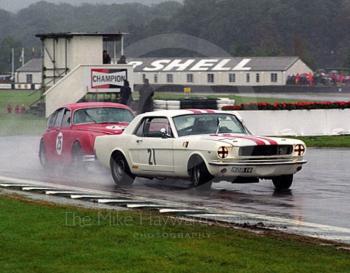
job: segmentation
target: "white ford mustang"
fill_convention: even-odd
[[[282,138],[272,138],[253,136],[242,123],[238,114],[219,111],[207,110],[173,110],[147,113],[136,117],[125,130],[123,134],[97,137],[95,143],[96,156],[103,165],[110,167],[113,178],[117,185],[131,185],[136,177],[153,178],[173,178],[190,179],[195,187],[210,188],[212,182],[223,181],[230,181],[234,183],[257,183],[261,179],[271,179],[277,190],[289,189],[293,181],[293,175],[302,169],[302,165],[306,163],[303,158],[306,151],[305,143],[299,140]]]

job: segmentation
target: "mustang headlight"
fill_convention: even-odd
[[[298,156],[302,156],[304,155],[306,151],[306,147],[304,145],[300,144],[296,145],[295,144],[294,150],[294,154],[295,152]]]
[[[217,152],[218,156],[220,159],[224,159],[228,157],[229,155],[229,148],[222,146],[224,147],[220,147]]]

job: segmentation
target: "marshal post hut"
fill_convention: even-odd
[[[45,98],[46,112],[47,117],[58,108],[66,104],[81,101],[89,94],[118,94],[126,79],[129,81],[132,88],[134,86],[133,71],[132,65],[124,64],[119,64],[118,60],[124,55],[124,33],[57,33],[37,34],[36,37],[40,38],[42,42],[43,55],[42,68],[42,86]]]

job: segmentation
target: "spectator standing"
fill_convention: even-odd
[[[7,113],[10,114],[12,113],[13,109],[12,105],[8,104],[7,107]]]
[[[117,64],[127,64],[127,61],[125,56],[123,54],[118,61]]]
[[[17,105],[15,107],[15,112],[16,114],[20,114],[20,107],[21,106]]]
[[[132,101],[131,90],[129,82],[126,80],[124,80],[124,84],[122,88],[121,87],[120,98],[120,103],[126,105],[130,105]]]
[[[152,87],[150,86],[149,81],[146,77],[144,80],[144,84],[143,85],[139,91],[140,96],[139,103],[139,112],[142,113],[151,112],[154,110],[153,101],[154,91]]]
[[[111,58],[107,51],[105,50],[103,50],[103,64],[110,64],[111,62]]]

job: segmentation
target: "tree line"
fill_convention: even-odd
[[[329,68],[346,67],[350,65],[350,31],[350,0],[334,0],[330,1],[312,0],[186,0],[182,3],[171,1],[149,6],[140,3],[126,4],[96,5],[86,4],[79,6],[73,6],[69,4],[55,4],[44,2],[38,2],[14,14],[0,9],[0,72],[6,72],[10,71],[11,48],[16,48],[15,62],[18,68],[22,46],[26,49],[26,57],[40,55],[40,41],[33,36],[38,33],[74,31],[95,32],[128,32],[127,43],[132,43],[144,38],[159,34],[170,33],[186,33],[209,41],[217,45],[234,56],[267,56],[296,55],[301,57],[313,68],[325,67]],[[192,52],[181,52],[181,50],[168,49],[152,53],[157,56],[196,55]]]

